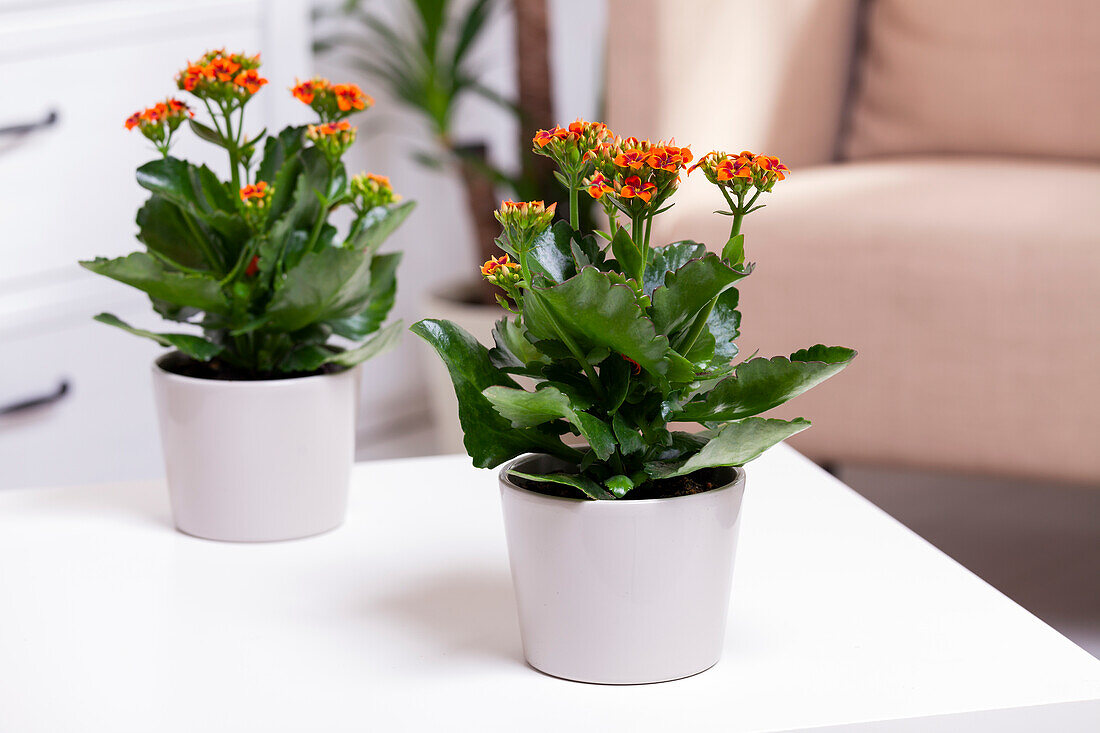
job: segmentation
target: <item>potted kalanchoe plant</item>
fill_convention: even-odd
[[[154,362],[153,376],[174,519],[181,531],[211,539],[259,541],[306,536],[331,529],[343,521],[354,446],[359,371],[356,365],[394,345],[401,325],[382,325],[394,301],[399,253],[378,254],[380,245],[411,211],[412,202],[401,203],[384,177],[367,174],[348,177],[341,159],[357,135],[347,118],[374,103],[355,85],[333,85],[320,78],[299,83],[290,91],[318,114],[317,124],[287,127],[276,135],[246,135],[245,109],[267,80],[259,76],[259,56],[212,50],[179,72],[176,84],[209,113],[208,124],[197,120],[190,105],[173,97],[132,115],[125,124],[151,140],[161,156],[137,169],[137,182],[151,193],[137,215],[138,235],[146,250],[120,258],[83,261],[82,266],[146,292],[160,317],[191,326],[199,333],[157,333],[130,326],[109,313],[96,319],[174,349]],[[200,138],[226,150],[230,181],[223,181],[210,169],[170,156],[170,145],[184,123]],[[350,228],[341,235],[328,219],[339,206],[351,209]]]
[[[614,136],[603,124],[580,122],[537,132],[534,151],[553,159],[572,202],[570,222],[553,221],[554,209],[539,202],[505,202],[496,214],[504,229],[497,241],[504,254],[484,264],[483,276],[499,287],[501,303],[512,312],[494,328],[495,348],[487,349],[447,320],[421,320],[412,330],[432,344],[447,365],[458,398],[466,448],[479,468],[506,464],[499,473],[507,537],[525,653],[532,666],[561,678],[604,683],[640,683],[673,679],[700,672],[717,662],[722,647],[744,476],[741,466],[811,423],[758,416],[842,370],[855,356],[853,349],[817,345],[784,357],[749,359],[735,363],[739,323],[737,281],[753,271],[745,259],[741,221],[788,171],[775,157],[710,152],[689,169],[689,148]],[[652,219],[667,208],[685,170],[696,169],[717,187],[729,208],[731,235],[718,254],[691,240],[652,246]],[[582,193],[597,199],[607,217],[607,231],[577,231],[576,202]],[[534,389],[521,389],[516,376],[535,381]],[[696,423],[700,430],[677,429],[672,423]]]

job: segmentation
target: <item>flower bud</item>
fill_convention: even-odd
[[[400,200],[401,196],[394,193],[391,183],[387,177],[368,173],[361,173],[351,178],[349,186],[352,193],[356,198],[358,209],[364,212],[376,207],[394,203]]]

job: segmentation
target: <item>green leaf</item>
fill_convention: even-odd
[[[370,286],[368,292],[368,302],[366,308],[358,313],[344,318],[332,320],[329,324],[335,333],[346,338],[358,341],[376,331],[384,321],[394,304],[397,284],[396,277],[396,270],[403,253],[397,252],[375,256],[370,263]]]
[[[641,272],[642,260],[642,254],[640,250],[635,244],[626,227],[619,227],[615,233],[611,242],[612,252],[624,274],[628,277],[638,279]]]
[[[136,220],[139,230],[137,237],[149,250],[176,264],[192,269],[210,269],[179,207],[160,195],[153,194],[138,211]]]
[[[202,139],[224,148],[228,148],[226,139],[218,132],[214,129],[194,119],[190,119],[189,122],[192,132]]]
[[[294,331],[316,322],[345,318],[360,313],[368,302],[370,295],[371,273],[371,258],[358,251],[340,248],[327,248],[318,252],[305,254],[298,265],[285,274],[285,278],[277,284],[267,311],[271,327],[287,332]]]
[[[646,446],[638,430],[635,429],[629,425],[620,413],[616,413],[613,417],[612,426],[616,440],[623,454],[628,455],[643,452]]]
[[[347,246],[351,248],[373,254],[390,235],[400,226],[412,211],[416,203],[410,200],[402,203],[375,207],[366,213],[358,230],[353,237],[349,238]]]
[[[317,370],[332,357],[334,351],[317,344],[300,344],[277,364],[279,370],[285,372],[312,372]]]
[[[854,350],[844,347],[828,347],[819,345],[793,353],[789,359],[781,357],[750,359],[737,366],[734,373],[722,380],[710,391],[684,406],[673,419],[698,422],[722,422],[739,419],[758,414],[782,404],[815,386],[844,369],[857,354]]]
[[[532,392],[521,389],[496,385],[486,388],[482,393],[500,415],[508,419],[515,428],[533,427],[553,420],[572,416],[573,412],[568,396],[552,386],[547,386]]]
[[[273,183],[286,162],[292,158],[302,148],[305,130],[305,126],[288,126],[275,135],[268,137],[265,142],[263,158],[257,170],[257,180]]]
[[[231,262],[252,232],[237,211],[237,191],[232,191],[206,166],[198,167],[171,157],[149,161],[138,169],[136,175],[139,185],[172,201],[186,213],[197,218],[221,236],[212,240],[225,257],[225,262]]]
[[[119,328],[132,334],[150,339],[165,347],[171,347],[196,360],[206,362],[223,351],[223,347],[213,343],[199,336],[190,334],[156,333],[130,326],[112,314],[106,313],[101,313],[93,318],[99,322]]]
[[[122,282],[145,292],[154,298],[181,306],[189,306],[204,311],[222,314],[229,313],[230,306],[217,281],[205,276],[185,274],[167,269],[162,263],[146,253],[133,253],[125,257],[113,259],[96,258],[90,261],[80,261],[81,265],[91,271]]]
[[[611,477],[604,482],[605,486],[612,493],[615,498],[621,498],[634,488],[634,482],[627,476],[619,474]]]
[[[721,258],[736,268],[744,263],[744,234],[737,234],[729,239],[722,250]]]
[[[715,342],[714,359],[717,363],[727,364],[738,355],[738,348],[734,342],[739,335],[740,313],[736,310],[739,298],[739,294],[737,288],[729,288],[719,296],[707,322],[707,329],[713,337]]]
[[[615,442],[611,429],[600,419],[584,411],[574,404],[569,396],[553,386],[545,385],[532,392],[501,386],[491,386],[484,390],[483,394],[501,415],[511,421],[512,426],[516,428],[534,427],[555,419],[566,419],[586,441],[601,460],[606,460],[615,451]]]
[[[714,254],[707,254],[699,258],[691,260],[673,272],[667,274],[664,286],[659,287],[652,293],[653,305],[650,311],[655,327],[660,334],[670,335],[692,322],[697,314],[714,298],[720,295],[724,290],[747,274],[733,269]]]
[[[576,474],[568,474],[559,472],[548,474],[530,474],[511,470],[508,474],[534,481],[542,481],[564,485],[578,489],[594,500],[609,500],[616,497],[594,481],[582,475]]]
[[[400,335],[403,329],[402,321],[397,321],[380,330],[369,340],[357,348],[337,353],[328,358],[325,362],[336,364],[347,367],[351,367],[364,361],[387,352],[396,346],[400,339]]]
[[[526,452],[543,452],[576,462],[580,457],[579,452],[566,446],[555,436],[549,435],[536,428],[513,428],[509,420],[500,415],[482,392],[493,385],[518,388],[517,383],[492,365],[487,349],[461,328],[449,321],[426,319],[412,325],[411,330],[431,344],[447,366],[459,403],[459,417],[465,436],[465,446],[476,467],[491,468]]]
[[[633,360],[643,369],[663,379],[673,368],[668,340],[659,334],[638,305],[635,291],[627,285],[615,284],[611,276],[592,267],[585,267],[579,274],[560,284],[546,288],[533,288],[524,299],[524,322],[532,334],[541,339],[559,339],[554,323],[560,324],[587,354],[594,346],[602,345]],[[539,310],[542,304],[552,311],[552,318]]]
[[[664,478],[687,475],[703,468],[717,467],[740,466],[752,460],[774,445],[810,427],[810,421],[800,418],[790,421],[752,417],[725,426],[714,438],[705,444],[699,452],[682,462],[657,462],[646,464],[646,472],[653,478]]]
[[[496,323],[492,333],[496,347],[490,353],[494,363],[501,367],[525,367],[535,364],[544,364],[549,362],[548,358],[526,339],[518,318],[514,320],[507,316]]]
[[[535,239],[528,254],[528,264],[533,273],[543,274],[556,283],[560,283],[576,275],[576,266],[572,252],[573,231],[567,222],[559,220]]]
[[[665,284],[665,274],[681,269],[688,261],[701,257],[707,251],[704,245],[696,242],[686,240],[659,247],[655,247],[650,250],[649,257],[642,285],[645,294],[651,296],[656,288]]]

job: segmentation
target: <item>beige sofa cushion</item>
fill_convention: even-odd
[[[819,342],[855,347],[861,353],[849,369],[781,409],[781,416],[806,415],[815,426],[790,441],[814,457],[1023,475],[1100,483],[1100,306],[1100,219],[1094,212],[1100,196],[1100,166],[930,157],[909,162],[877,161],[800,170],[763,198],[768,207],[745,218],[746,254],[759,265],[740,285],[743,320],[742,354],[782,355]],[[728,235],[729,219],[712,214],[722,196],[700,177],[691,176],[672,210],[657,219],[656,241],[690,238],[721,246]]]
[[[910,153],[989,153],[1100,159],[1100,1],[1091,0],[870,0],[865,25],[865,51],[857,65],[856,90],[843,151],[851,159]]]

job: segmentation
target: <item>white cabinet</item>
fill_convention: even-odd
[[[160,325],[141,293],[82,271],[75,261],[96,256],[117,256],[136,249],[134,216],[147,194],[134,181],[134,169],[156,154],[138,132],[126,132],[122,122],[132,112],[175,93],[174,72],[211,47],[263,52],[269,84],[249,107],[249,130],[287,124],[294,103],[286,89],[296,76],[309,76],[307,4],[293,0],[84,1],[0,2],[0,130],[17,128],[0,136],[0,408],[51,392],[63,378],[70,382],[68,393],[51,405],[0,417],[0,488],[156,476],[162,472],[147,375],[151,359],[160,349],[149,343],[89,320],[97,312],[109,309],[145,324]],[[184,133],[175,154],[221,166],[220,152]]]

